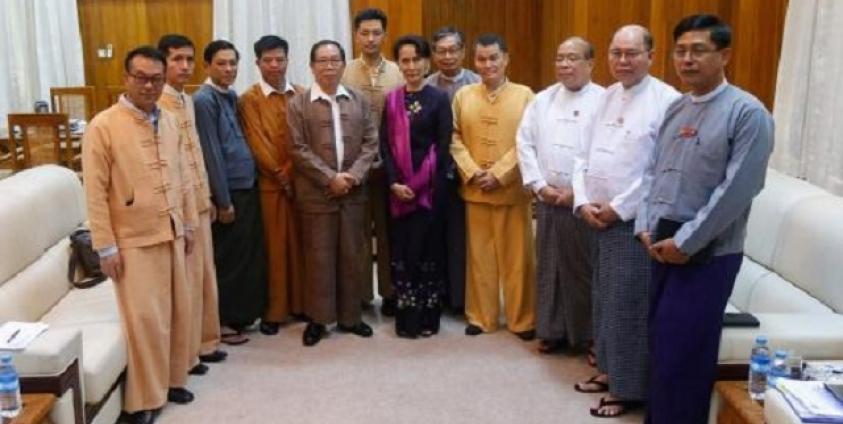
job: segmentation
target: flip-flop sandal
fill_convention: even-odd
[[[228,345],[235,346],[244,344],[248,342],[249,338],[244,336],[242,333],[233,332],[235,333],[225,333],[221,335],[220,341]]]
[[[584,382],[579,382],[574,385],[574,390],[581,393],[603,393],[609,391],[609,384],[598,380],[599,375],[597,375],[592,377],[588,380]],[[599,387],[594,390],[589,390],[582,387],[589,384]]]
[[[602,418],[614,418],[622,416],[629,412],[638,408],[643,404],[639,401],[619,400],[604,400],[606,399],[601,397],[598,408],[590,408],[590,414],[595,417]],[[601,409],[605,406],[620,406],[621,408],[617,410],[615,414],[604,412],[601,413]]]

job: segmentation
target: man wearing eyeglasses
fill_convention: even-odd
[[[730,58],[731,28],[714,15],[695,15],[684,18],[675,28],[673,59],[677,74],[692,89],[668,109],[642,182],[642,205],[637,216],[635,232],[652,257],[654,301],[650,317],[650,342],[653,367],[651,375],[647,423],[679,423],[707,423],[711,390],[715,379],[723,313],[743,258],[742,251],[752,199],[763,188],[768,160],[773,147],[774,128],[771,116],[759,99],[725,81],[724,70]]]
[[[447,246],[447,275],[446,292],[444,298],[447,307],[457,315],[462,315],[465,305],[465,272],[466,256],[465,203],[458,193],[461,182],[456,166],[449,154],[446,175],[448,183],[443,192],[436,195],[444,197],[447,208],[446,228]],[[426,79],[426,83],[446,92],[452,102],[457,91],[464,86],[480,82],[480,76],[473,71],[462,66],[465,55],[465,35],[455,27],[442,27],[432,36],[433,60],[437,70]]]
[[[571,181],[576,150],[580,144],[584,126],[593,113],[605,88],[591,82],[594,52],[592,45],[581,37],[571,37],[557,47],[555,65],[557,83],[540,92],[524,113],[517,135],[518,158],[524,186],[536,196],[537,308],[537,335],[540,340],[539,352],[550,353],[569,347],[575,352],[582,352],[591,339],[591,267],[592,233],[584,222],[575,217],[572,210],[574,197]]]
[[[649,75],[653,54],[652,36],[645,27],[631,25],[620,28],[614,35],[609,48],[608,60],[611,74],[618,81],[606,90],[587,129],[575,161],[573,180],[574,196],[574,210],[595,232],[596,254],[593,265],[595,269],[592,285],[594,334],[599,374],[574,386],[577,391],[590,393],[609,392],[591,411],[592,415],[603,417],[618,416],[640,405],[646,400],[648,369],[647,322],[649,299],[649,260],[646,250],[635,240],[633,232],[634,221],[640,204],[642,176],[666,109],[680,95],[674,88]]]
[[[174,116],[156,106],[164,85],[166,60],[158,50],[149,45],[130,51],[124,62],[124,80],[126,91],[115,105],[97,115],[87,127],[82,144],[82,158],[87,207],[94,249],[99,253],[102,270],[113,282],[127,343],[128,359],[124,396],[125,419],[133,423],[152,423],[159,410],[168,402],[187,403],[193,401],[193,394],[185,388],[187,376],[187,356],[171,355],[174,347],[190,337],[190,306],[187,300],[190,295],[186,272],[185,256],[191,254],[198,218],[185,144],[180,136],[178,124]],[[179,368],[172,361],[184,362]]]
[[[298,223],[293,204],[294,191],[292,182],[293,166],[289,153],[289,133],[287,125],[287,110],[290,99],[304,89],[286,80],[289,46],[286,40],[274,35],[267,35],[260,38],[253,46],[261,79],[240,96],[239,105],[240,116],[246,138],[258,166],[258,180],[267,256],[268,282],[268,306],[260,325],[260,332],[269,335],[277,334],[281,322],[293,315],[301,316],[303,309],[302,281],[303,277],[302,255]]]
[[[369,253],[360,247],[367,246],[366,206],[368,201],[368,187],[367,176],[377,154],[378,139],[368,98],[361,92],[339,83],[345,67],[345,53],[340,44],[332,40],[323,40],[313,45],[310,55],[310,67],[315,79],[310,88],[290,101],[287,118],[290,130],[292,159],[296,171],[294,175],[295,201],[300,213],[306,273],[305,313],[311,319],[303,334],[303,345],[312,347],[327,335],[327,326],[335,322],[339,331],[352,333],[362,337],[371,337],[373,329],[360,319],[362,314],[361,302],[363,283],[368,273],[364,270],[365,260]]]
[[[372,111],[371,116],[377,132],[379,128],[385,102],[386,93],[403,83],[403,77],[395,63],[384,58],[381,52],[382,43],[386,37],[387,25],[387,16],[381,9],[368,8],[360,11],[353,20],[355,40],[361,52],[360,57],[351,61],[343,73],[342,80],[343,85],[357,89],[367,96]],[[376,247],[378,294],[383,297],[381,311],[385,316],[394,316],[396,309],[390,266],[387,224],[387,208],[388,190],[385,172],[378,157],[373,165],[369,180],[370,195],[366,223],[364,224],[370,233],[373,227]],[[370,307],[374,296],[373,289],[371,255],[364,258],[366,276],[361,299],[366,307]],[[367,237],[366,242],[370,255],[373,250],[371,237]]]
[[[194,95],[196,122],[206,166],[213,203],[217,210],[217,221],[212,224],[213,243],[219,293],[219,306],[223,343],[238,345],[249,341],[242,333],[265,313],[267,292],[265,249],[259,195],[256,183],[256,166],[240,124],[237,107],[238,97],[232,86],[237,76],[239,53],[229,41],[217,40],[208,44],[202,53],[208,78]]]

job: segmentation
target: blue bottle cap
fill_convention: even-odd
[[[768,343],[768,339],[766,335],[758,335],[756,338],[756,344],[766,344]]]
[[[787,356],[787,351],[782,349],[778,349],[780,350],[776,350],[774,355],[775,355],[776,358],[786,358]]]

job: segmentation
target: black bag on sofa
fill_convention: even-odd
[[[69,237],[71,246],[71,253],[68,268],[68,281],[76,288],[83,289],[92,287],[104,281],[107,277],[101,270],[99,256],[93,249],[91,239],[90,230],[86,228],[79,228],[72,233]],[[83,275],[83,279],[79,281],[75,279],[77,268],[81,269]]]

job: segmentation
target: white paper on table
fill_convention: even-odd
[[[40,322],[25,322],[9,321],[0,326],[0,350],[24,350],[34,339],[48,328],[48,324]]]

